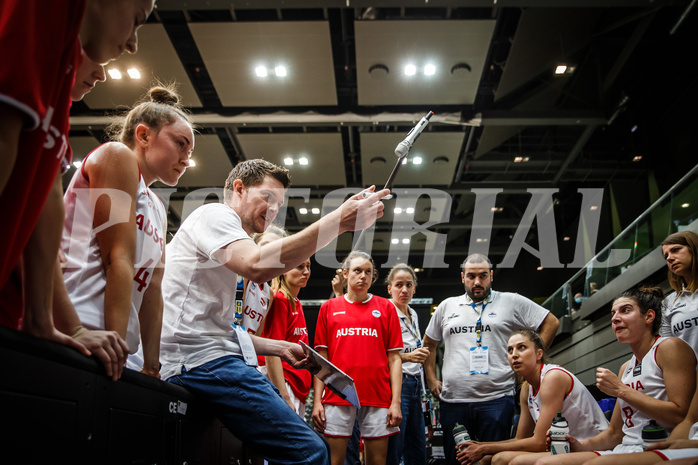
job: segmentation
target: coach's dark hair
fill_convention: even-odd
[[[290,175],[288,170],[262,159],[254,159],[250,160],[246,160],[237,164],[230,172],[226,180],[224,188],[224,198],[227,202],[232,194],[233,184],[237,179],[241,180],[244,186],[248,188],[261,184],[264,180],[266,176],[270,176],[277,180],[287,189],[290,184]]]
[[[616,297],[613,301],[614,304],[619,298],[628,298],[634,300],[643,315],[647,313],[650,309],[654,311],[655,317],[652,326],[652,334],[656,336],[659,332],[662,322],[662,302],[664,297],[664,293],[661,288],[654,286],[642,285],[625,291]]]
[[[493,270],[493,266],[489,258],[485,255],[477,253],[472,254],[468,255],[461,265],[462,270],[466,266],[464,265],[473,263],[477,264],[482,263],[487,263],[490,271]]]

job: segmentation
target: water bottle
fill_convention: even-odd
[[[666,430],[662,425],[657,424],[655,420],[650,420],[650,422],[643,428],[642,432],[643,448],[646,449],[651,444],[656,442],[665,441],[668,437]]]
[[[554,418],[550,428],[551,448],[551,455],[565,454],[570,452],[570,445],[566,438],[569,433],[569,426],[566,419],[563,417],[559,411],[556,418]]]
[[[470,436],[466,428],[462,425],[456,423],[452,431],[455,443],[456,449],[460,449],[461,445],[471,440]]]

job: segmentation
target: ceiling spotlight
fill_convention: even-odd
[[[393,244],[397,244],[399,243],[399,239],[395,238],[393,238],[392,240],[391,238],[391,243]]]
[[[127,73],[131,79],[140,79],[141,76],[138,70],[134,68],[131,68],[127,70]]]
[[[402,208],[398,207],[395,207],[394,209],[394,213],[397,214],[401,214],[402,212]]]
[[[415,75],[416,73],[416,66],[412,64],[410,64],[405,66],[404,71],[405,75],[410,76]]]
[[[289,166],[293,165],[293,159],[290,157],[285,157],[283,161],[285,165]]]
[[[402,244],[408,244],[410,243],[410,239],[409,238],[405,238],[403,239],[402,240]]]
[[[188,161],[188,168],[195,167],[196,165],[196,161],[190,158]]]
[[[315,214],[320,214],[320,209],[316,207],[313,207],[311,210],[312,213]]]
[[[122,76],[119,70],[115,69],[112,69],[108,70],[108,72],[109,76],[113,79],[121,79],[122,77]]]
[[[537,269],[538,271],[543,270],[543,266],[538,266]]]
[[[81,167],[82,160],[77,160],[72,163],[75,168],[78,169]]]
[[[428,76],[434,75],[436,70],[435,66],[432,64],[427,64],[424,68],[424,74]]]
[[[303,215],[306,215],[308,212],[307,208],[302,207],[300,208],[299,209],[299,213]]]
[[[688,203],[684,203],[680,206],[683,208],[687,208],[691,205]]]
[[[590,207],[590,211],[594,211],[598,209],[599,207],[597,205],[593,205]]]
[[[405,209],[405,212],[408,214],[413,214],[415,210],[413,209],[415,208],[409,207]]]
[[[255,68],[255,72],[258,77],[266,77],[268,73],[266,67],[262,66],[258,66]]]
[[[412,162],[414,165],[418,165],[422,164],[423,160],[421,157],[417,156],[415,156],[414,158],[413,156]]]
[[[309,162],[307,157],[301,157],[298,159],[298,163],[301,165],[308,165]]]
[[[642,160],[642,156],[641,155],[637,155],[633,157],[632,161],[635,162],[640,162],[638,161]]]
[[[571,240],[570,236],[564,236],[563,239],[563,241],[569,241]]]
[[[276,66],[274,70],[277,77],[283,77],[287,75],[287,71],[285,67],[283,66]]]
[[[567,71],[567,65],[561,64],[562,65],[558,65],[555,69],[555,74],[557,75],[561,75],[566,73]]]

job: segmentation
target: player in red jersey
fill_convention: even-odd
[[[97,63],[102,64],[117,58],[125,51],[135,53],[137,49],[136,31],[146,20],[153,8],[154,0],[54,0],[50,2],[27,2],[23,0],[4,0],[0,5],[0,42],[6,63],[20,63],[23,71],[19,74],[14,67],[4,67],[0,72],[0,149],[5,168],[0,175],[0,201],[4,206],[3,214],[4,226],[0,232],[0,240],[3,244],[0,254],[0,324],[15,328],[20,324],[25,332],[73,347],[89,356],[87,347],[54,327],[53,317],[59,320],[62,316],[52,314],[53,263],[56,259],[63,219],[62,188],[60,167],[70,161],[71,155],[68,139],[70,98],[76,69],[80,63],[80,46]]]
[[[309,343],[306,321],[301,303],[298,299],[299,290],[305,287],[310,276],[311,263],[309,259],[281,275],[274,283],[276,291],[275,295],[265,320],[261,336],[269,339],[284,340],[297,343],[301,341]],[[268,356],[261,358],[260,367],[268,378],[279,390],[285,401],[303,418],[305,413],[305,404],[311,385],[312,377],[309,371],[293,369],[287,362],[278,357]]]
[[[357,416],[365,447],[366,465],[385,464],[387,455],[388,437],[398,433],[401,420],[401,394],[402,372],[400,353],[403,347],[401,329],[393,304],[387,299],[373,295],[368,292],[371,285],[377,278],[374,262],[366,252],[354,251],[344,260],[342,271],[347,287],[347,293],[326,302],[321,306],[315,333],[315,349],[348,375],[353,378],[361,406],[359,410],[329,390],[324,390],[324,384],[318,379],[314,379],[314,395],[313,420],[316,428],[322,431],[330,445],[332,465],[344,464],[346,449]]]

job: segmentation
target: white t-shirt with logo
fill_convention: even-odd
[[[684,289],[679,293],[672,293],[663,300],[662,325],[659,335],[667,337],[672,336],[680,338],[690,345],[696,354],[698,354],[698,292],[691,293],[690,291]]]
[[[199,207],[187,217],[167,247],[167,259],[162,285],[164,307],[160,359],[162,364],[161,373],[162,380],[181,373],[182,366],[190,369],[224,356],[242,355],[231,325],[234,321],[237,275],[214,258],[215,253],[230,243],[240,240],[252,240],[243,229],[239,216],[227,205],[215,203]]]
[[[427,328],[425,334],[435,341],[444,341],[445,351],[442,371],[443,383],[440,399],[447,402],[476,402],[492,400],[508,395],[513,395],[515,379],[507,359],[507,341],[514,331],[522,329],[538,329],[550,311],[516,293],[499,292],[492,290],[483,310],[483,303],[476,304],[476,310],[471,306],[472,300],[467,294],[446,299],[437,307]],[[477,346],[475,330],[479,312],[482,314],[482,347],[487,346],[489,353],[489,374],[470,374],[470,349]]]

